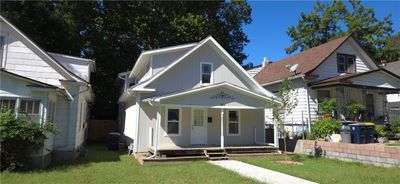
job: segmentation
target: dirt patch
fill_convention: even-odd
[[[274,163],[284,165],[304,165],[304,164],[300,162],[288,161],[280,160],[282,161],[271,161]]]

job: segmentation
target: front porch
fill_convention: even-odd
[[[336,110],[337,118],[340,119],[339,114],[345,115],[346,121],[354,120],[350,117],[346,116],[343,107],[349,104],[353,104],[355,103],[364,105],[366,109],[362,112],[358,120],[364,122],[366,121],[380,124],[386,122],[389,114],[388,110],[387,97],[388,94],[399,93],[400,89],[400,80],[398,76],[396,76],[385,70],[381,69],[362,73],[341,75],[320,81],[310,83],[309,86],[315,90],[315,94],[319,105],[324,99],[335,98],[337,103],[338,108]]]

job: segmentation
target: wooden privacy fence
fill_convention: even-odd
[[[107,137],[107,135],[111,132],[118,132],[118,121],[116,120],[90,120],[89,125],[88,137],[88,141],[94,142],[105,141]]]

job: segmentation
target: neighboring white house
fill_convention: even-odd
[[[287,116],[285,121],[288,129],[298,133],[303,130],[304,125],[308,127],[307,125],[318,118],[318,103],[327,98],[336,98],[338,105],[344,105],[353,102],[363,103],[367,108],[366,112],[369,121],[379,122],[384,120],[387,115],[387,105],[386,94],[395,93],[399,93],[400,87],[400,80],[399,76],[383,68],[380,68],[373,59],[365,51],[351,35],[336,39],[316,47],[308,49],[295,55],[288,57],[276,62],[266,64],[261,71],[256,74],[254,78],[266,89],[274,93],[278,92],[281,81],[285,78],[289,78],[297,92],[296,97],[298,100],[298,104],[291,114]],[[266,110],[266,120],[267,124],[272,124],[271,114],[271,110]]]
[[[142,52],[130,73],[123,73],[118,77],[125,78],[125,87],[119,101],[125,112],[120,119],[124,121],[124,134],[129,142],[133,142],[135,152],[147,152],[151,147],[156,150],[166,148],[174,148],[198,146],[216,146],[221,147],[235,145],[265,145],[264,114],[265,102],[270,101],[273,94],[265,90],[252,78],[246,72],[220,45],[215,39],[210,36],[197,43],[181,45]]]
[[[52,158],[58,161],[75,158],[86,137],[89,116],[88,111],[88,107],[93,98],[93,96],[89,82],[90,80],[90,74],[94,69],[94,61],[86,59],[65,55],[53,53],[49,53],[43,50],[7,20],[0,16],[1,29],[0,36],[0,72],[1,76],[0,91],[0,110],[11,109],[19,116],[24,114],[29,116],[39,123],[50,121],[55,123],[59,133],[46,140],[44,147],[36,156],[39,163],[46,165]]]

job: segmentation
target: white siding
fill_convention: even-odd
[[[400,79],[396,78],[393,76],[382,71],[378,72],[371,73],[357,77],[351,79],[351,80],[353,83],[353,84],[369,86],[386,88],[399,89],[400,91]]]
[[[19,40],[11,33],[13,32],[7,29],[10,28],[3,23],[1,23],[1,32],[6,32],[8,36],[7,36],[6,40],[7,48],[7,53],[5,61],[5,67],[8,71],[36,80],[46,83],[54,85],[60,85],[59,79],[65,79],[30,49]]]
[[[133,105],[131,106],[125,110],[125,120],[124,135],[127,136],[133,140],[137,139],[136,138],[137,120],[137,109],[136,105]]]
[[[214,83],[228,82],[235,85],[239,86],[243,88],[252,90],[249,84],[245,82],[227,62],[224,58],[219,55],[210,45],[206,44],[192,53],[189,57],[186,58],[175,66],[170,69],[159,78],[149,85],[150,88],[157,88],[155,95],[158,95],[171,93],[184,91],[199,87],[200,87],[200,62],[206,62],[213,63],[213,79]]]
[[[307,106],[307,93],[306,89],[308,89],[309,99],[310,111],[311,121],[315,120],[317,117],[317,108],[316,91],[312,90],[306,86],[304,86],[302,79],[291,80],[292,84],[292,86],[295,90],[296,94],[294,98],[297,98],[298,102],[297,106],[293,109],[291,114],[287,114],[285,117],[285,124],[298,124],[302,125],[302,121],[306,126],[307,124],[308,115]],[[270,109],[266,109],[265,112],[265,120],[267,124],[273,124],[272,117],[272,112]],[[274,93],[279,91],[280,84],[273,84],[275,85],[266,86],[266,89]]]
[[[253,77],[263,68],[261,67],[256,67],[258,68],[253,68],[246,71],[251,77]]]
[[[376,68],[370,64],[372,61],[356,44],[353,40],[348,40],[341,46],[324,62],[317,68],[314,70],[313,74],[318,76],[317,80],[319,80],[339,75],[341,73],[337,73],[337,55],[338,53],[343,54],[355,55],[356,57],[356,70],[358,73],[361,72],[365,72]]]
[[[186,48],[185,50],[181,50],[173,52],[166,53],[160,54],[155,55],[151,56],[152,70],[152,75],[154,75],[156,74],[172,63],[185,54],[188,50]]]
[[[48,53],[66,68],[73,73],[80,77],[86,81],[90,81],[90,70],[89,66],[91,63],[91,61],[84,61],[63,55],[51,53]]]

